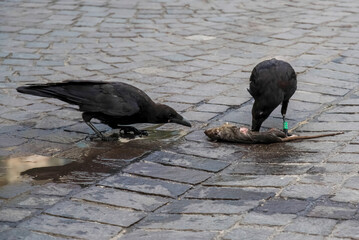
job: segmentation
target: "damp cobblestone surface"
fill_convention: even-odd
[[[350,0],[324,1],[257,1],[143,0],[125,1],[119,0],[94,1],[6,0],[0,2],[0,171],[0,239],[117,239],[121,240],[164,239],[327,240],[359,240],[359,42],[359,2]],[[23,84],[59,82],[66,80],[93,80],[126,82],[142,89],[155,101],[170,105],[193,123],[192,129],[174,125],[154,126],[143,124],[138,127],[149,129],[149,137],[117,142],[92,142],[87,138],[91,131],[81,120],[81,114],[62,101],[18,94],[15,89]],[[250,72],[258,62],[273,58],[289,61],[298,74],[298,88],[289,104],[287,119],[292,131],[302,135],[343,131],[341,135],[297,142],[262,145],[245,145],[210,142],[202,132],[207,128],[227,122],[244,125],[250,124],[252,100],[247,90]],[[276,109],[264,123],[264,128],[273,127],[282,128],[280,109]],[[95,124],[102,132],[112,132],[107,126]]]

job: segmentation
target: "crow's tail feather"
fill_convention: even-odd
[[[60,84],[56,85],[57,84],[46,84],[42,85],[31,85],[18,87],[16,90],[21,93],[33,95],[41,97],[55,98],[71,104],[79,104],[82,100],[81,98],[70,93],[69,93],[68,89]]]

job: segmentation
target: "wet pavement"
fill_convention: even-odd
[[[77,1],[19,0],[0,3],[0,167],[0,239],[254,239],[346,240],[359,239],[359,72],[358,43],[359,3],[352,1],[271,1],[270,6],[260,1],[114,1]],[[56,82],[74,79],[120,81],[132,84],[145,91],[156,101],[170,105],[193,122],[191,129],[177,125],[139,125],[149,130],[149,137],[116,142],[89,141],[91,130],[81,120],[81,115],[72,107],[60,101],[18,94],[15,89],[22,84]],[[258,62],[275,57],[290,62],[298,74],[298,89],[289,104],[287,115],[290,129],[301,135],[344,131],[342,135],[303,141],[265,145],[247,145],[210,142],[202,132],[207,128],[228,122],[247,125],[251,122],[252,100],[247,90],[250,71]],[[276,109],[263,127],[282,127],[280,110]],[[107,134],[113,132],[107,127],[97,123],[98,128]]]

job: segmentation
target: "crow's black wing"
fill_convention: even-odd
[[[286,62],[274,59],[264,61],[258,64],[253,70],[250,77],[250,86],[248,90],[252,96],[256,99],[262,97],[269,98],[272,96],[288,99],[293,95],[296,89],[297,83],[296,76],[295,72],[291,66]]]
[[[122,83],[112,83],[85,81],[70,81],[62,83],[47,84],[41,85],[31,85],[17,88],[17,91],[38,96],[56,98],[71,104],[79,105],[79,110],[85,112],[98,112],[113,116],[130,116],[137,113],[140,109],[139,103],[143,98],[148,96],[140,90],[130,85]]]

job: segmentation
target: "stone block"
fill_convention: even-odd
[[[324,237],[322,236],[308,235],[304,234],[294,233],[282,232],[274,237],[273,240],[289,240],[287,239],[294,240],[324,240]]]
[[[22,220],[34,214],[35,210],[24,209],[16,208],[4,208],[0,209],[0,221],[5,222],[17,222]]]
[[[217,172],[229,166],[229,163],[223,161],[210,159],[209,158],[199,157],[188,155],[180,154],[169,152],[155,152],[150,155],[143,160],[147,161],[151,161],[167,165],[178,166],[187,168],[191,168],[201,170],[212,172]]]
[[[71,201],[66,201],[58,204],[47,210],[46,209],[46,213],[62,217],[78,219],[97,222],[107,224],[116,225],[124,227],[128,227],[145,217],[146,213],[134,211],[109,206],[85,202]]]
[[[187,191],[191,186],[189,185],[171,182],[161,180],[157,179],[138,177],[133,176],[125,174],[119,174],[107,178],[101,181],[99,185],[107,186],[117,188],[124,189],[132,191],[158,195],[175,198],[180,195]]]
[[[157,230],[139,230],[135,229],[137,230],[131,232],[127,234],[126,234],[114,239],[123,240],[145,240],[154,239],[158,240],[179,239],[203,240],[211,240],[215,237],[216,233],[212,232],[201,232],[179,231]]]
[[[212,174],[205,172],[196,170],[180,168],[178,167],[166,166],[159,164],[147,162],[138,162],[140,163],[135,163],[124,169],[124,172],[144,176],[174,181],[183,183],[196,184],[204,181],[209,178]]]
[[[202,184],[205,186],[212,186],[235,187],[283,187],[294,181],[296,179],[295,177],[285,176],[261,175],[259,176],[251,175],[238,175],[222,174],[213,176],[213,177]]]
[[[88,222],[77,220],[57,217],[45,215],[41,215],[24,222],[19,225],[19,227],[44,233],[49,233],[53,235],[59,235],[77,238],[91,239],[95,240],[102,239],[109,239],[113,237],[119,233],[122,229],[121,227],[90,222]]]
[[[359,203],[359,190],[347,188],[341,188],[343,189],[339,189],[339,191],[335,193],[334,197],[331,198],[332,200],[340,202],[346,202],[355,203]]]
[[[269,214],[273,214],[277,213],[284,214],[296,214],[301,212],[305,210],[309,204],[309,202],[303,200],[291,199],[286,199],[288,200],[282,199],[272,199],[268,201],[267,201],[261,206],[256,209],[256,212],[263,212]]]
[[[98,203],[106,204],[121,207],[134,209],[139,210],[148,211],[152,211],[165,204],[169,202],[169,201],[163,198],[135,193],[108,188],[100,187],[91,187],[75,195],[74,198],[76,198]]]
[[[352,219],[356,213],[356,208],[350,207],[331,206],[319,205],[313,208],[307,215],[307,216],[321,218],[325,218],[336,219],[341,220]]]
[[[246,188],[214,187],[199,187],[189,191],[185,196],[186,198],[193,199],[201,199],[224,200],[261,200],[268,199],[274,196],[278,190],[271,188],[256,188],[254,189],[250,188]]]
[[[159,213],[168,213],[172,214],[175,213],[182,214],[180,213],[195,214],[233,214],[233,213],[237,214],[242,213],[248,211],[258,205],[260,201],[242,200],[201,200],[189,199],[191,200],[182,199],[182,200],[174,202],[159,209]]]
[[[333,191],[332,187],[320,185],[304,184],[295,184],[297,185],[292,185],[284,188],[284,189],[281,194],[282,197],[296,198],[303,199],[311,198],[315,199],[320,197],[324,195],[330,195]]]
[[[340,237],[354,239],[358,239],[359,237],[359,221],[353,220],[347,220],[349,221],[344,221],[338,224],[335,229],[334,228],[333,235],[336,237]]]
[[[244,224],[267,225],[274,226],[283,226],[287,225],[291,222],[292,222],[295,217],[296,219],[296,214],[278,214],[280,213],[274,214],[266,214],[255,212],[251,212],[244,216],[244,217],[242,221]]]
[[[154,215],[151,215],[144,219],[139,226],[140,228],[145,229],[162,229],[167,230],[206,231],[218,231],[230,228],[232,226],[239,220],[239,216],[220,216],[198,215],[191,215],[169,214],[158,214]]]
[[[322,235],[326,236],[329,235],[332,231],[337,222],[337,221],[330,219],[306,218],[308,217],[298,217],[300,218],[296,218],[293,222],[286,226],[284,230],[286,231],[302,233],[309,234]]]
[[[241,239],[250,240],[267,240],[274,233],[275,229],[264,227],[259,228],[244,226],[240,226],[233,229],[229,232],[224,235],[222,239],[235,240]]]

